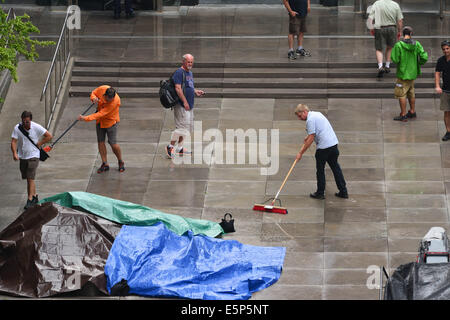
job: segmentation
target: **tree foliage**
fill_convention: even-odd
[[[18,82],[17,72],[18,60],[17,56],[21,55],[27,59],[34,62],[39,56],[35,49],[39,46],[45,47],[46,46],[54,45],[55,41],[39,41],[31,38],[31,34],[40,33],[39,29],[30,22],[30,16],[27,15],[11,17],[7,21],[7,13],[0,7],[0,71],[8,69],[15,82]]]

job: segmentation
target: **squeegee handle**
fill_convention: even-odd
[[[54,145],[70,130],[78,121],[79,120],[75,120],[58,138],[59,139],[55,140],[51,145],[51,147],[52,149]],[[92,107],[96,103],[92,103],[82,114],[83,115],[87,113]]]
[[[297,158],[296,158],[293,163],[290,169],[283,182],[274,199],[273,200],[271,205],[273,205],[278,197],[288,178],[292,171],[298,160]]]

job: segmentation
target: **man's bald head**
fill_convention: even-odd
[[[194,62],[194,57],[190,54],[186,54],[181,58],[183,58],[182,63],[184,69],[188,71],[191,70]]]

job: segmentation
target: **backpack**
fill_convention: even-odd
[[[177,93],[176,94],[175,85],[173,79],[173,75],[175,72],[170,76],[171,77],[167,80],[161,80],[160,83],[160,88],[159,93],[160,101],[163,107],[166,108],[170,108],[172,109],[180,100]],[[185,82],[185,74],[183,71],[183,75],[182,88],[184,94]]]

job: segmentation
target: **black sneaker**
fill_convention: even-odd
[[[450,132],[445,132],[447,133],[443,136],[442,141],[446,141],[450,140]]]
[[[403,115],[399,115],[399,116],[393,118],[393,120],[398,121],[407,122],[408,120],[408,119],[407,115],[401,116]]]
[[[289,50],[288,55],[289,60],[293,60],[297,59],[296,55],[295,55],[294,51],[290,51]]]
[[[325,198],[324,194],[320,194],[316,192],[315,193],[311,193],[310,196],[311,198],[318,199],[325,199]]]
[[[388,74],[389,72],[390,74],[390,67],[384,67],[384,73]]]
[[[39,195],[35,195],[35,197],[34,195],[32,199],[31,202],[32,200],[32,205],[37,205],[39,203],[38,196]]]
[[[412,113],[409,111],[408,111],[406,115],[408,118],[416,118],[417,116],[416,117],[416,112]]]
[[[382,67],[383,68],[378,68],[377,78],[382,78],[384,73],[385,73],[385,69]]]
[[[33,200],[31,200],[27,199],[27,202],[25,206],[24,205],[24,210],[26,210],[33,206]]]
[[[178,153],[179,156],[183,156],[184,154],[189,155],[193,153],[184,148],[183,148],[179,150]]]
[[[303,49],[298,50],[300,49],[296,49],[295,53],[297,54],[295,55],[304,56],[311,56],[311,54],[309,52],[302,48]]]
[[[337,197],[338,197],[346,199],[348,198],[348,194],[349,193],[345,192],[339,191],[341,192],[335,193],[336,198]]]
[[[172,159],[173,155],[173,148],[175,148],[168,145],[166,147],[166,153],[169,159]]]

